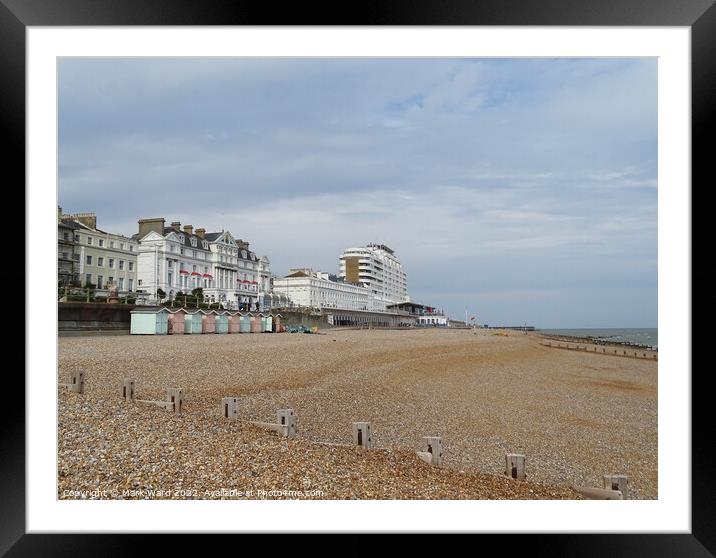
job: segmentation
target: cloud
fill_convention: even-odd
[[[580,325],[646,326],[656,324],[657,124],[656,60],[648,59],[541,59],[497,60],[411,59],[62,59],[59,64],[59,181],[61,205],[68,211],[96,211],[102,227],[132,235],[138,218],[160,215],[210,229],[228,229],[270,258],[277,273],[303,264],[334,271],[343,248],[375,241],[391,245],[405,263],[412,297],[461,315],[465,304],[494,324],[531,307],[530,322],[545,326],[574,325],[585,316],[595,316]],[[570,304],[554,306],[559,294],[578,291]]]

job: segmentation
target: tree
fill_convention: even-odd
[[[158,298],[160,302],[167,296],[164,290],[160,288],[158,288],[156,292]]]

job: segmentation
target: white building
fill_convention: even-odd
[[[228,230],[217,233],[204,233],[203,228],[196,231],[208,242],[212,255],[212,265],[214,282],[210,288],[204,290],[204,294],[210,302],[219,302],[227,308],[238,308],[255,309],[255,305],[259,295],[259,270],[260,262],[256,254],[248,250],[248,243],[235,239]]]
[[[248,250],[248,243],[236,239],[227,231],[206,234],[204,229],[193,230],[193,226],[187,225],[182,228],[178,221],[165,228],[165,218],[139,220],[139,233],[133,237],[140,243],[137,252],[138,289],[146,291],[153,298],[157,298],[157,292],[160,288],[170,300],[179,292],[189,293],[196,288],[202,288],[206,302],[217,302],[228,308],[254,308],[258,295],[258,257]]]
[[[382,244],[369,244],[365,247],[347,248],[340,257],[340,265],[339,277],[347,283],[363,285],[371,292],[384,309],[388,305],[408,301],[407,284],[407,276],[400,261],[396,258],[393,250]]]
[[[418,326],[428,327],[432,326],[436,327],[441,326],[448,326],[448,317],[441,313],[439,314],[427,314],[418,316]]]
[[[273,292],[286,296],[294,304],[299,306],[325,309],[334,308],[338,309],[374,311],[384,310],[385,306],[375,298],[370,290],[364,287],[344,282],[336,276],[320,271],[316,272],[309,268],[292,270],[285,278],[274,278],[273,283]]]

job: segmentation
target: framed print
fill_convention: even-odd
[[[691,373],[691,182],[705,174],[713,108],[716,10],[709,1],[659,3],[480,2],[385,4],[347,18],[311,7],[274,12],[246,3],[33,1],[0,0],[0,21],[7,164],[26,185],[26,375],[6,373],[5,399],[25,404],[4,407],[1,548],[8,556],[117,554],[160,543],[177,533],[493,533],[505,544],[546,555],[632,554],[710,556],[715,549],[712,447],[704,375]]]

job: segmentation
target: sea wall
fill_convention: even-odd
[[[58,303],[58,334],[77,332],[104,332],[129,333],[131,317],[131,311],[137,306],[130,304],[118,304],[75,302]]]

